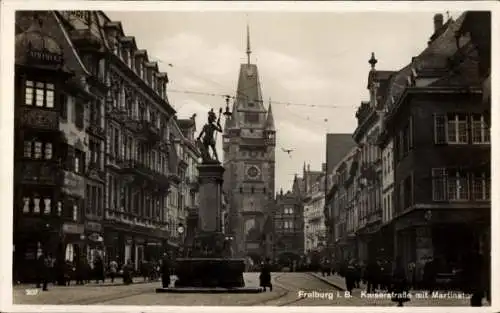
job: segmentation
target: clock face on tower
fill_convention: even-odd
[[[256,166],[249,166],[247,170],[247,176],[252,179],[256,179],[260,174],[260,171],[258,167]]]

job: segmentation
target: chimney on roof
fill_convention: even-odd
[[[308,164],[307,167],[307,172],[310,172],[310,164]]]
[[[322,163],[322,172],[325,173],[326,173],[326,163]]]
[[[443,14],[435,14],[434,17],[434,33],[436,33],[443,27],[444,23],[444,19]]]

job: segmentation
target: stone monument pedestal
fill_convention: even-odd
[[[175,273],[178,278],[174,288],[159,288],[156,292],[190,292],[219,293],[223,292],[244,293],[254,293],[263,291],[260,287],[245,287],[243,274],[245,270],[245,259],[231,259],[230,250],[225,241],[225,235],[220,232],[221,226],[222,186],[224,169],[218,161],[213,163],[204,163],[198,166],[200,186],[198,221],[198,228],[195,234],[190,256],[176,259]]]

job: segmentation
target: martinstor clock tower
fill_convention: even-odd
[[[229,210],[229,231],[234,236],[233,249],[237,257],[253,256],[257,258],[265,256],[265,235],[267,231],[264,226],[270,224],[269,220],[274,201],[275,187],[275,157],[276,133],[272,111],[270,102],[268,109],[264,107],[258,73],[257,66],[250,63],[250,46],[249,33],[247,27],[247,50],[248,60],[246,64],[241,64],[238,82],[236,98],[233,104],[232,117],[226,121],[224,126],[223,157],[225,170],[224,183],[224,190],[228,198]]]

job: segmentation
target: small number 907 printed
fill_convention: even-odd
[[[39,294],[39,289],[35,288],[30,288],[32,289],[25,289],[25,294],[28,296],[35,296]]]

